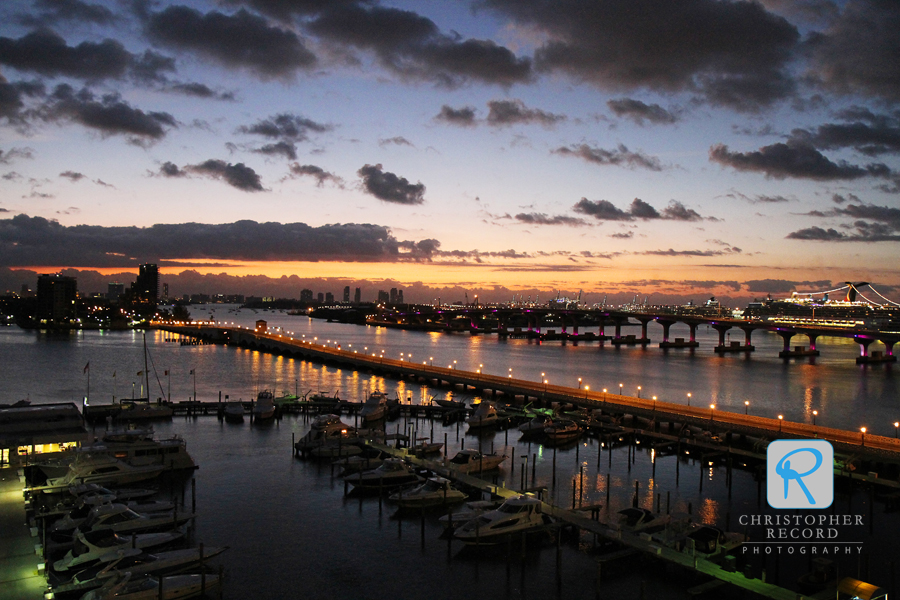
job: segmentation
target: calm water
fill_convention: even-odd
[[[457,598],[462,596],[517,598],[595,598],[596,561],[589,541],[561,543],[559,569],[555,543],[529,549],[524,558],[502,547],[491,552],[466,550],[440,539],[436,515],[397,517],[389,504],[380,505],[377,498],[344,497],[343,483],[333,478],[328,464],[294,459],[290,443],[309,429],[304,417],[289,417],[269,426],[228,425],[210,416],[156,424],[158,434],[183,434],[200,468],[196,473],[199,518],[195,541],[232,547],[221,559],[228,577],[225,598],[334,598]],[[747,399],[752,413],[803,421],[819,410],[817,423],[893,435],[893,421],[900,418],[895,370],[888,366],[860,367],[853,362],[858,346],[844,340],[820,338],[818,359],[783,363],[777,356],[782,339],[757,331],[754,355],[714,356],[715,331],[698,330],[701,348],[696,351],[600,347],[595,343],[576,346],[464,335],[441,335],[334,324],[272,312],[232,311],[216,306],[217,318],[250,326],[259,317],[296,334],[388,356],[445,365],[500,374],[539,381],[542,372],[553,383],[616,389],[621,381],[625,392],[671,401],[696,403],[741,411]],[[611,497],[602,517],[630,504],[635,480],[640,481],[640,505],[651,508],[670,493],[672,512],[687,512],[689,503],[697,520],[737,529],[737,515],[765,511],[757,505],[757,485],[749,472],[735,471],[730,500],[723,466],[684,460],[676,477],[676,456],[655,458],[640,450],[634,463],[628,466],[625,447],[613,451],[612,457],[593,439],[583,439],[577,447],[558,451],[518,442],[515,432],[492,432],[480,437],[467,436],[463,427],[397,421],[387,426],[448,440],[451,452],[465,445],[516,454],[516,464],[499,471],[498,482],[519,486],[524,456],[529,456],[527,477],[535,467],[534,484],[548,487],[551,501],[571,506],[573,485],[582,472],[581,502],[606,504],[608,473]],[[153,331],[146,336],[151,358],[151,397],[171,395],[175,401],[196,395],[201,400],[254,397],[258,389],[335,392],[345,399],[359,400],[374,388],[418,402],[433,396],[469,398],[460,394],[250,351],[218,346],[183,346],[165,341],[165,334]],[[141,394],[142,334],[128,332],[51,335],[11,328],[0,329],[2,403],[29,397],[34,402],[79,401],[88,389],[84,365],[90,362],[90,397],[94,403]],[[842,575],[864,574],[869,561],[870,580],[887,587],[891,581],[892,541],[900,522],[878,502],[870,508],[868,491],[838,494],[839,508],[865,514],[873,507],[876,527],[853,533],[866,542],[868,559],[842,558]],[[603,597],[639,597],[642,585],[647,597],[680,598],[695,581],[682,572],[653,568],[635,559],[604,571]],[[782,584],[790,584],[807,564],[782,566]],[[649,337],[659,339],[662,329],[651,326]],[[671,336],[688,337],[675,327]]]

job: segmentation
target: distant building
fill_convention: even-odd
[[[389,296],[388,292],[383,290],[379,290],[377,295],[377,299],[378,303],[385,303],[389,302]]]
[[[390,303],[395,304],[398,302],[397,296],[397,292],[398,292],[397,288],[391,288],[390,293],[389,299]]]
[[[110,303],[117,303],[124,294],[125,292],[125,286],[123,283],[115,282],[109,282],[108,285],[108,290],[106,296]]]
[[[168,283],[163,283],[163,301],[168,304],[169,298],[169,288]]]
[[[331,305],[329,304],[334,304],[334,297],[333,293],[329,292],[328,291],[325,295],[325,303]]]
[[[397,301],[399,304],[403,304],[404,302],[403,290],[399,288],[398,293],[398,299]]]
[[[73,277],[63,276],[59,274],[52,275],[48,274],[38,276],[37,289],[37,304],[35,317],[39,320],[63,321],[76,318],[77,280]]]
[[[319,304],[325,303],[324,302],[324,293],[319,292],[317,295],[317,300]]]
[[[350,301],[350,286],[345,286],[343,293],[343,302],[345,303],[349,303]]]
[[[313,291],[309,289],[303,289],[300,293],[300,302],[312,302],[313,298]]]
[[[159,297],[159,273],[157,264],[148,263],[139,265],[139,273],[136,281],[132,284],[131,291],[131,298],[133,303],[151,305],[154,309],[158,303]]]
[[[361,288],[357,287],[356,289],[355,287],[354,302],[356,304],[360,304],[361,302]]]

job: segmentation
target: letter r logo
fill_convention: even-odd
[[[834,475],[833,476],[834,454],[832,445],[826,440],[775,440],[769,444],[767,452],[767,501],[772,508],[781,509],[822,509],[830,507],[833,501]]]

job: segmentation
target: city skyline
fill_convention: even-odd
[[[595,297],[655,293],[659,298],[750,297],[826,289],[845,280],[871,280],[896,301],[900,291],[896,257],[900,231],[900,112],[895,105],[900,92],[900,7],[872,0],[728,2],[558,2],[487,0],[476,2],[391,2],[292,0],[199,0],[192,3],[42,0],[9,2],[0,7],[0,186],[0,283],[13,282],[25,273],[77,269],[85,279],[136,271],[138,263],[158,262],[163,282],[211,282],[321,281],[336,295],[359,282],[404,287],[409,301],[430,301],[436,290],[486,290],[507,301],[511,293],[586,292]],[[234,294],[234,289],[190,290]]]

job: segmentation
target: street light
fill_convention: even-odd
[[[749,413],[749,401],[745,401],[744,403],[745,405],[745,415],[748,415]]]
[[[689,408],[691,404],[691,398],[692,394],[691,393],[687,393],[688,405]]]
[[[637,397],[640,398],[641,390],[642,389],[641,386],[637,386]]]
[[[623,383],[620,383],[619,385],[620,389],[620,394],[618,395],[622,395],[623,393]]]
[[[867,429],[866,427],[862,427],[860,428],[861,434],[861,441],[863,448],[865,444],[865,434]]]
[[[782,431],[783,415],[778,414],[779,424],[779,432],[781,432]]]
[[[652,398],[653,404],[653,411],[655,417],[655,410],[656,406],[657,396],[653,396]]]
[[[433,366],[433,357],[430,357],[430,366]]]
[[[713,421],[713,415],[715,408],[715,404],[710,404],[710,418],[711,424]]]
[[[813,416],[813,425],[816,426],[816,418],[818,414],[818,412],[817,410],[813,410],[812,412]]]
[[[900,422],[896,422],[894,423],[895,431],[895,439],[898,439],[898,431],[900,431]]]
[[[584,397],[586,401],[587,399],[589,389],[589,387],[590,386],[586,385],[584,387],[585,392],[585,396]]]
[[[582,384],[582,378],[579,377],[578,380],[578,388],[580,391]]]

